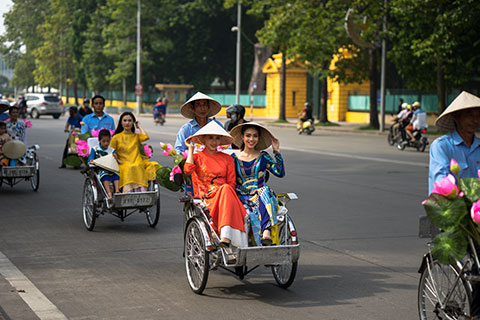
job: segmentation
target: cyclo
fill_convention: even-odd
[[[82,212],[84,224],[88,231],[93,231],[96,220],[99,216],[107,213],[117,217],[123,222],[125,218],[137,212],[144,213],[149,226],[154,227],[157,225],[160,214],[160,190],[157,181],[149,181],[148,187],[146,192],[119,193],[114,193],[112,201],[108,200],[107,192],[100,179],[99,173],[101,168],[97,165],[89,165],[82,172],[85,177],[85,180],[83,189]],[[97,143],[98,139],[94,138],[88,138],[89,149]]]
[[[253,246],[250,238],[248,247],[232,249],[220,246],[220,239],[209,222],[209,211],[200,199],[194,198],[190,181],[185,184],[185,195],[178,200],[183,203],[184,221],[184,253],[186,274],[189,285],[193,292],[201,294],[206,287],[209,271],[215,270],[219,267],[228,271],[242,279],[248,274],[262,265],[271,268],[274,277],[278,285],[283,288],[288,288],[293,282],[295,278],[300,251],[296,230],[293,221],[288,213],[286,205],[288,201],[298,199],[295,193],[278,194],[279,207],[277,217],[278,221],[279,245],[273,246]],[[176,184],[183,184],[181,175],[175,175]],[[245,226],[249,226],[249,219],[247,214],[247,222]]]
[[[28,148],[25,145],[21,140],[11,140],[4,144],[3,149],[4,155],[10,160],[9,165],[0,167],[0,186],[4,183],[11,187],[23,181],[30,181],[31,186],[34,191],[37,191],[39,187],[40,176],[39,165],[39,160],[36,151],[40,148],[36,144]],[[25,165],[20,165],[18,160],[24,156]]]

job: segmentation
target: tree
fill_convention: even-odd
[[[32,53],[37,47],[41,45],[41,38],[36,28],[43,23],[45,15],[49,12],[50,6],[50,2],[42,0],[15,0],[10,10],[4,14],[4,25],[6,30],[5,34],[0,37],[0,42],[3,43],[1,52],[5,55],[5,59],[9,66],[14,67],[14,76],[12,79],[12,84],[19,87],[26,87],[34,85],[34,81],[33,72],[36,66],[34,57]]]
[[[480,26],[478,22],[478,13],[480,9],[480,2],[475,0],[428,0],[424,1],[406,0],[392,0],[390,6],[394,24],[389,28],[392,46],[389,56],[395,63],[400,73],[407,81],[407,86],[424,90],[437,90],[439,112],[444,111],[446,104],[446,87],[459,87],[480,73],[480,43],[477,38],[480,33]]]

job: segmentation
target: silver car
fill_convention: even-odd
[[[52,115],[54,119],[58,119],[62,114],[63,110],[63,103],[56,94],[43,93],[29,93],[24,95],[27,103],[27,113],[33,118],[38,118],[42,115]]]

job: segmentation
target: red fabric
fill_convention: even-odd
[[[245,232],[244,223],[245,209],[235,193],[235,183],[236,176],[233,158],[225,153],[219,152],[212,154],[205,150],[194,155],[194,164],[185,163],[184,172],[192,175],[193,186],[195,195],[205,200],[210,211],[210,216],[212,217],[213,227],[217,233],[224,226],[228,225],[235,229]]]

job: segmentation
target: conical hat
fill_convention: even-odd
[[[193,135],[189,137],[184,141],[188,142],[191,141],[197,143],[203,144],[202,137],[206,135],[217,135],[221,136],[220,145],[227,145],[232,143],[233,139],[230,134],[221,127],[216,121],[212,120],[206,125]]]
[[[3,145],[3,150],[2,148],[3,153],[7,158],[12,159],[18,159],[25,155],[26,151],[26,146],[22,141],[18,140],[10,140]]]
[[[188,101],[183,104],[180,110],[181,113],[184,117],[192,119],[195,117],[194,108],[193,110],[194,105],[194,101],[199,100],[203,100],[203,99],[208,101],[209,109],[209,113],[208,111],[207,117],[211,117],[218,113],[221,109],[221,104],[212,98],[200,92],[198,92],[193,96],[188,100]]]
[[[2,113],[9,109],[10,105],[9,106],[8,101],[4,100],[0,100],[0,113]]]
[[[103,156],[94,160],[93,161],[94,164],[99,167],[103,169],[117,173],[119,173],[120,169],[118,163],[111,153],[106,155],[107,156]]]
[[[262,150],[266,149],[271,146],[273,134],[269,130],[263,126],[255,122],[246,122],[248,123],[243,123],[234,127],[230,132],[230,133],[234,140],[234,144],[239,147],[243,144],[243,138],[241,130],[245,126],[253,126],[258,129],[260,134],[258,143],[254,148],[258,150]]]
[[[465,91],[458,95],[441,115],[436,119],[435,125],[439,130],[444,131],[453,131],[455,128],[455,124],[453,116],[454,112],[466,109],[472,108],[476,108],[480,107],[480,98],[476,96]]]

